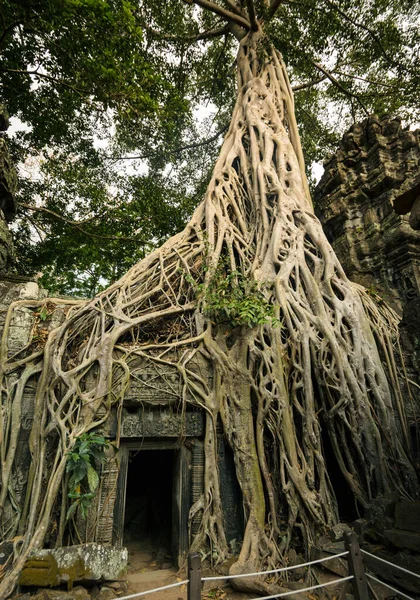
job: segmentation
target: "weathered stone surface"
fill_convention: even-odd
[[[95,600],[114,600],[115,598],[115,591],[112,589],[107,587],[103,587],[96,596]]]
[[[139,409],[134,412],[123,408],[121,431],[121,438],[138,437],[176,437],[182,434],[189,436],[199,436],[203,434],[204,428],[204,418],[202,412],[186,412],[185,415],[177,414],[169,409],[159,411],[155,410],[146,411]]]
[[[394,546],[401,549],[406,549],[418,552],[420,553],[420,534],[409,531],[404,531],[400,529],[394,529],[390,530],[384,530],[384,536],[388,542],[389,542]]]
[[[345,523],[338,523],[331,529],[330,533],[332,540],[338,542],[338,541],[342,541],[344,539],[344,535],[346,532],[350,532],[353,530]]]
[[[405,501],[401,501],[396,504],[395,511],[395,527],[399,529],[419,533],[420,535],[420,501],[413,502]]]
[[[419,195],[414,202],[410,212],[409,223],[412,228],[416,230],[420,230],[420,195]]]
[[[26,280],[23,278],[10,278],[0,281],[0,332],[2,331],[7,311],[11,303],[20,300],[40,300],[46,297],[47,293],[44,289],[40,288],[36,282]],[[28,342],[31,334],[34,321],[33,311],[25,307],[20,307],[15,312],[14,318],[10,326],[8,340],[8,349],[10,354],[14,354],[23,348]]]
[[[71,586],[74,582],[81,581],[117,580],[125,578],[128,556],[127,549],[101,545],[94,543],[54,549],[47,549],[34,551],[27,560],[20,576],[19,584],[23,586],[34,586],[53,587],[64,584]]]
[[[6,131],[8,129],[9,125],[9,116],[5,107],[3,104],[0,104],[0,132]]]
[[[16,212],[15,199],[17,188],[17,177],[5,140],[0,137],[0,207],[3,212],[6,221],[10,222],[14,217]]]
[[[401,307],[407,296],[414,293],[419,296],[420,234],[411,230],[405,217],[398,215],[394,212],[394,201],[418,186],[420,181],[420,130],[413,132],[402,128],[399,119],[381,119],[373,116],[359,124],[353,125],[343,138],[336,153],[324,163],[325,172],[315,190],[314,198],[317,213],[329,238],[333,245],[348,276],[368,287],[372,285],[378,287],[381,293]]]
[[[400,120],[372,116],[361,123],[353,125],[343,138],[336,153],[324,163],[325,172],[315,190],[314,199],[317,214],[323,224],[324,230],[349,278],[379,294],[403,316],[401,328],[409,378],[419,383],[420,355],[420,231],[414,231],[410,225],[417,227],[420,195],[420,130],[412,131],[402,128]],[[411,220],[402,214],[412,210]],[[418,394],[418,388],[412,386],[412,394]]]
[[[382,535],[385,529],[392,529],[394,526],[394,517],[396,505],[399,499],[396,494],[391,493],[378,496],[366,510],[365,514],[368,528],[370,533],[373,531]]]
[[[394,554],[390,552],[379,550],[379,552],[376,547],[363,547],[372,554],[389,562],[391,564],[386,564],[370,556],[364,554],[363,559],[364,563],[371,571],[375,575],[380,579],[396,585],[409,592],[420,593],[420,578],[413,575],[408,574],[391,565],[397,565],[416,574],[420,574],[420,557],[402,552]]]
[[[6,221],[3,214],[2,210],[0,208],[0,275],[5,274],[12,266],[14,262],[14,252],[12,238],[10,231],[8,229]]]
[[[32,596],[32,600],[90,600],[91,597],[87,589],[81,586],[78,586],[69,591],[66,591],[50,589],[42,589],[37,592],[35,596]]]
[[[329,558],[344,551],[344,545],[341,543],[335,543],[333,544],[329,544],[322,547],[313,547],[311,551],[310,560],[316,560],[328,558],[330,559],[322,563],[322,568],[323,568],[342,577],[348,576],[348,564],[346,558]]]
[[[150,358],[135,358],[130,361],[130,378],[127,389],[124,395],[124,406],[130,408],[137,407],[143,409],[145,403],[155,406],[178,403],[182,395],[183,384],[180,373],[176,366],[168,364],[162,365],[157,363]],[[188,369],[198,375],[196,384],[205,393],[202,381],[211,388],[213,375],[211,364],[202,357],[195,356],[188,364]],[[172,360],[176,363],[180,358],[175,351],[167,356],[168,360]]]

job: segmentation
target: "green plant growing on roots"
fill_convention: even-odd
[[[72,450],[68,452],[67,458],[66,471],[69,475],[68,492],[68,498],[72,500],[67,512],[67,519],[71,518],[79,507],[82,517],[86,519],[87,511],[91,506],[99,484],[99,477],[97,469],[104,464],[106,457],[105,450],[109,447],[109,443],[104,437],[93,432],[94,433],[84,433],[77,439]]]
[[[260,289],[255,281],[251,281],[239,270],[230,270],[229,260],[221,258],[216,268],[212,270],[210,281],[197,284],[190,275],[186,274],[187,281],[192,284],[196,292],[196,297],[202,308],[202,313],[216,324],[223,324],[235,328],[243,326],[250,327],[263,324],[268,321],[273,325],[280,323],[275,315],[275,308],[264,295],[264,288]],[[207,271],[209,267],[205,266],[203,270]]]
[[[293,96],[282,56],[266,39],[263,28],[280,3],[273,0],[259,19],[253,2],[226,2],[227,8],[213,2],[193,1],[218,12],[238,41],[237,72],[237,97],[230,124],[206,194],[186,228],[128,271],[124,277],[90,301],[72,308],[62,325],[50,333],[43,353],[26,350],[3,359],[3,461],[1,507],[9,500],[13,467],[13,417],[20,408],[26,380],[35,373],[39,374],[31,442],[33,460],[28,488],[32,501],[25,517],[25,531],[13,562],[0,585],[0,594],[5,598],[12,588],[28,552],[42,544],[69,456],[82,435],[104,423],[113,404],[122,403],[130,376],[130,364],[140,358],[158,366],[172,364],[183,378],[181,409],[188,403],[205,411],[205,472],[203,493],[190,510],[190,519],[201,513],[200,529],[191,542],[191,551],[210,549],[220,563],[230,555],[222,517],[217,460],[216,422],[220,422],[233,454],[244,505],[245,529],[241,551],[230,572],[255,572],[281,564],[292,544],[299,544],[308,551],[321,533],[338,521],[337,503],[329,474],[321,434],[327,435],[348,489],[362,509],[378,495],[395,490],[408,499],[418,495],[418,485],[411,459],[410,442],[392,342],[398,337],[397,316],[383,304],[377,307],[370,295],[347,279],[312,209],[294,111]],[[231,276],[263,291],[268,306],[277,307],[279,325],[258,317],[231,322],[231,344],[196,295],[197,285],[211,298],[213,274],[228,261]],[[253,578],[236,580],[241,589],[277,593],[279,584]],[[191,367],[197,356],[206,361],[213,373],[211,385]],[[52,467],[47,469],[46,452],[52,433],[55,437]],[[8,533],[9,539],[19,532],[19,521]],[[41,481],[46,480],[47,489],[41,497]],[[6,322],[5,341],[14,306]],[[206,252],[212,260],[206,265]]]

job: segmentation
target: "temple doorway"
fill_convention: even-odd
[[[124,440],[119,450],[119,471],[114,512],[114,527],[113,544],[126,546],[141,554],[143,552],[156,557],[157,566],[171,562],[173,566],[178,567],[184,562],[188,549],[188,516],[191,503],[191,451],[184,446],[180,446],[178,440]]]
[[[175,454],[174,450],[134,450],[129,451],[127,475],[123,541],[125,545],[132,542],[144,542],[149,547],[156,548],[156,552],[160,548],[171,548],[172,524],[172,501],[173,477]]]

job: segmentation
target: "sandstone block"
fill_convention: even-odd
[[[402,530],[420,533],[420,501],[412,502],[402,501],[397,504],[395,510],[395,527]]]
[[[418,196],[414,202],[411,211],[409,219],[409,223],[411,227],[415,230],[420,230],[420,196]]]
[[[414,532],[409,532],[397,529],[391,530],[385,530],[384,535],[387,541],[388,541],[396,547],[402,549],[406,549],[418,552],[420,552],[420,535]]]
[[[65,547],[54,549],[37,550],[32,553],[26,562],[20,576],[19,585],[26,586],[53,587],[64,584],[71,588],[74,582],[83,581],[118,580],[125,579],[128,556],[127,549],[101,545],[94,543],[90,543],[77,546]]]

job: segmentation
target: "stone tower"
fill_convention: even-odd
[[[400,119],[385,117],[381,119],[374,115],[359,124],[354,124],[344,136],[336,153],[324,163],[325,171],[315,190],[314,198],[317,214],[349,278],[377,292],[403,316],[400,327],[409,360],[413,362],[411,369],[413,377],[417,378],[420,364],[420,130],[412,131],[402,127]]]

